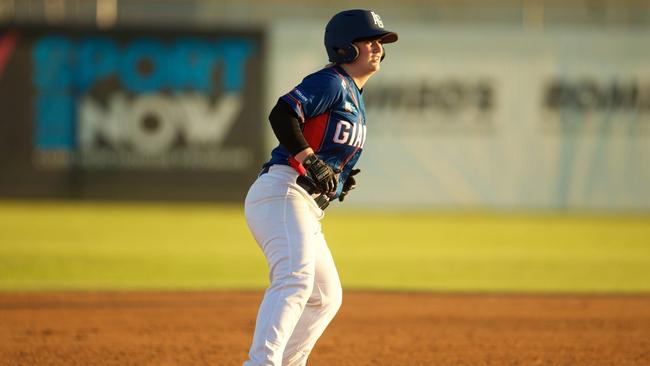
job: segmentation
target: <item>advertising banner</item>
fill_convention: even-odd
[[[2,191],[6,194],[31,195],[20,182],[30,180],[29,186],[38,186],[38,177],[67,181],[67,193],[51,192],[54,196],[111,198],[192,199],[240,199],[259,168],[264,137],[262,130],[263,67],[264,53],[262,35],[260,31],[132,29],[113,30],[17,28],[0,31],[0,97],[3,167]],[[48,191],[51,182],[44,182],[41,190]]]

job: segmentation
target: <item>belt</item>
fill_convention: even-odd
[[[307,193],[311,195],[311,196],[319,207],[323,210],[328,207],[329,203],[329,197],[325,194],[318,191],[316,187],[310,179],[304,176],[297,176],[296,183],[304,189]]]
[[[308,194],[312,196],[317,205],[323,210],[329,205],[329,197],[325,194],[318,192],[316,187],[309,178],[299,175],[296,180],[296,184],[303,188]],[[263,175],[269,172],[271,166],[266,166],[262,168],[262,169],[258,176],[258,177]]]

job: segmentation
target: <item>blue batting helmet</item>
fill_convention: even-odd
[[[353,10],[348,10],[335,14],[326,26],[324,41],[325,46],[330,62],[345,63],[353,62],[359,56],[359,51],[354,42],[366,39],[376,39],[381,38],[383,43],[388,43],[397,42],[398,36],[396,33],[386,30],[380,17],[374,12],[370,10],[355,9]]]

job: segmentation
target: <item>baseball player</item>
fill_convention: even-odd
[[[324,41],[330,64],[321,70],[307,76],[293,90],[279,98],[269,117],[272,128],[280,144],[271,152],[271,157],[250,189],[245,200],[245,215],[250,230],[268,261],[270,282],[259,309],[253,340],[245,366],[292,366],[305,365],[312,348],[340,307],[342,299],[342,289],[335,265],[321,229],[320,221],[329,202],[337,199],[341,202],[355,186],[355,175],[361,170],[353,168],[360,156],[366,137],[366,122],[362,90],[368,79],[378,71],[385,54],[382,44],[397,42],[397,34],[385,29],[381,18],[375,12],[368,10],[347,10],[334,15],[326,27]]]

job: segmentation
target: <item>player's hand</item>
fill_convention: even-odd
[[[356,188],[356,181],[354,177],[357,174],[362,170],[359,169],[353,169],[350,173],[343,185],[342,191],[339,196],[338,199],[342,202],[351,189],[352,190]]]
[[[314,154],[310,154],[303,160],[302,164],[306,170],[308,177],[313,181],[320,193],[329,194],[336,191],[338,180],[338,176],[334,170],[326,163]]]

